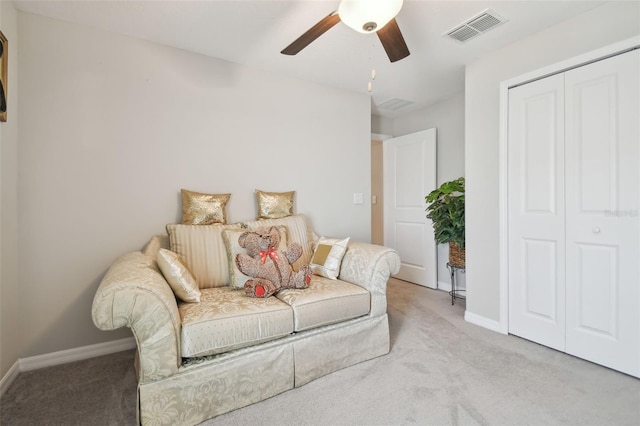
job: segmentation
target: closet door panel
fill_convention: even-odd
[[[639,238],[640,163],[638,154],[640,142],[639,106],[640,88],[640,52],[634,51],[565,72],[566,166],[566,285],[567,295],[566,318],[567,323],[566,352],[636,376],[640,375],[640,293]]]
[[[618,324],[617,307],[619,303],[618,273],[617,267],[619,260],[617,247],[613,246],[582,244],[576,243],[575,247],[577,251],[577,262],[575,271],[578,275],[576,281],[577,288],[574,294],[577,309],[575,313],[577,317],[576,326],[582,332],[599,335],[601,337],[615,339],[618,334]]]
[[[509,90],[509,168],[508,172],[509,216],[509,333],[564,351],[565,306],[564,269],[564,180],[563,167],[564,157],[563,76],[557,75]]]

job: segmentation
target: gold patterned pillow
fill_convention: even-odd
[[[182,224],[199,225],[222,224],[226,224],[226,206],[231,194],[207,194],[181,189],[182,203]]]
[[[295,191],[283,192],[267,192],[256,190],[256,194],[258,207],[258,219],[274,219],[281,218],[293,215],[293,211]]]
[[[200,302],[201,293],[197,283],[179,255],[167,249],[159,248],[157,255],[157,263],[160,270],[169,284],[176,296],[185,302]]]
[[[332,239],[321,237],[317,243],[311,260],[310,267],[314,274],[336,280],[339,274],[341,263],[347,248],[349,238],[343,239]]]

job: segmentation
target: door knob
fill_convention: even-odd
[[[592,230],[593,233],[595,234],[599,234],[600,232],[600,228],[598,227],[594,227]]]

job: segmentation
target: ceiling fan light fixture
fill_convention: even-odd
[[[403,4],[403,0],[342,0],[339,6],[338,13],[340,20],[353,29],[359,32],[364,33],[374,32],[381,29],[398,14]]]

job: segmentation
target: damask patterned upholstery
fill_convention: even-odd
[[[276,297],[293,308],[295,324],[293,329],[297,332],[343,321],[368,314],[370,309],[370,297],[369,292],[359,286],[338,280],[334,280],[314,275],[308,289],[286,289],[277,293]]]
[[[400,268],[400,259],[396,251],[385,247],[358,242],[351,241],[341,264],[340,279],[344,281],[359,285],[369,291],[371,298],[371,310],[369,315],[373,317],[385,314],[387,309],[386,290],[388,280],[390,276],[399,272]]]
[[[93,321],[98,328],[105,330],[131,327],[138,347],[138,393],[139,421],[143,424],[191,425],[283,392],[350,365],[385,354],[389,351],[389,337],[386,296],[386,286],[389,276],[399,271],[400,259],[396,251],[384,247],[350,241],[340,269],[339,281],[314,276],[310,289],[282,291],[278,298],[258,299],[245,298],[240,291],[227,287],[201,288],[201,303],[178,303],[169,285],[160,272],[155,259],[159,248],[167,248],[168,239],[162,235],[152,239],[142,252],[128,253],[114,262],[103,279],[95,295],[92,310]],[[308,263],[317,235],[307,225],[303,215],[250,222],[244,226],[286,225],[291,241],[300,242],[307,250],[302,259]],[[214,333],[212,338],[202,340],[202,334]],[[259,362],[261,369],[250,368]]]
[[[207,419],[279,394],[294,387],[294,357],[292,343],[282,344],[266,343],[215,356],[195,359],[183,365],[179,373],[160,381],[144,384],[139,387],[140,422],[144,425],[195,425]]]
[[[134,330],[139,356],[138,376],[141,383],[158,380],[176,374],[181,363],[180,348],[180,335],[181,323],[175,297],[169,285],[159,271],[154,260],[140,252],[132,252],[122,256],[114,262],[103,279],[94,297],[92,309],[92,318],[95,325],[102,330],[112,330],[127,326]]]
[[[231,350],[256,344],[288,335],[293,332],[293,313],[290,307],[286,304],[273,297],[263,299],[246,297],[243,291],[227,287],[201,290],[201,303],[179,303],[179,310],[182,321],[182,357],[186,358],[203,356],[226,352]]]

